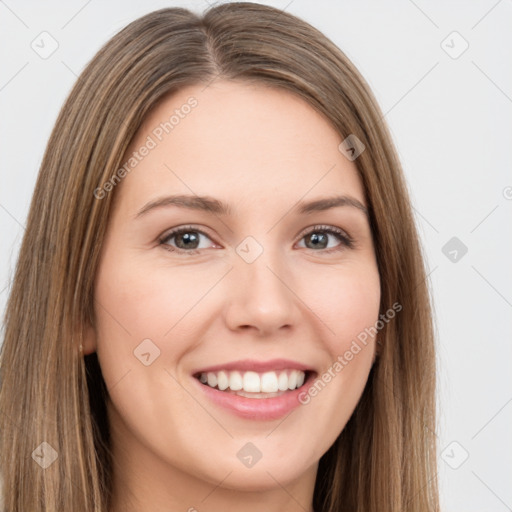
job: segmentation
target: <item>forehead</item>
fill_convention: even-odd
[[[307,194],[314,196],[336,193],[350,194],[364,203],[364,192],[354,163],[345,158],[338,148],[342,138],[325,118],[304,100],[291,92],[254,83],[219,81],[208,86],[202,85],[186,87],[162,100],[148,115],[139,129],[123,160],[134,164],[120,186],[123,202],[135,207],[144,201],[166,193],[182,192],[208,195],[228,200],[232,195],[240,199],[240,205],[271,198],[296,202]]]

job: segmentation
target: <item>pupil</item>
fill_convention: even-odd
[[[312,243],[314,248],[317,247],[321,246],[321,248],[325,248],[327,245],[327,236],[324,234],[319,235],[315,233],[311,233],[308,238]],[[321,242],[320,239],[324,239]]]
[[[196,233],[192,232],[188,232],[186,233],[180,234],[177,236],[176,243],[178,246],[178,248],[181,244],[179,242],[181,239],[184,243],[183,247],[179,247],[182,248],[195,248],[197,247],[198,237]],[[193,233],[192,235],[189,233]],[[196,243],[196,245],[193,244]]]

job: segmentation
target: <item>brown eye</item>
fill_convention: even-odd
[[[160,240],[160,244],[170,251],[185,252],[189,254],[199,253],[199,249],[209,248],[207,243],[205,247],[200,247],[202,242],[201,238],[211,239],[210,237],[200,230],[190,227],[181,227],[183,228],[176,229],[167,234]]]
[[[176,246],[181,249],[191,249],[189,248],[195,249],[199,244],[199,237],[197,232],[188,231],[182,233],[176,234],[172,237],[175,239]]]
[[[309,249],[318,250],[323,250],[327,252],[335,251],[353,247],[353,242],[347,233],[340,229],[332,226],[315,226],[313,229],[303,235],[301,240],[305,240],[304,246]],[[331,242],[331,240],[335,240],[337,239],[339,243]]]
[[[328,242],[329,242],[328,237],[325,233],[314,232],[309,234],[305,236],[306,243],[306,247],[311,248],[327,248]],[[308,245],[308,241],[310,245]]]

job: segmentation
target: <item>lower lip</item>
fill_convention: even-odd
[[[288,414],[300,405],[299,396],[309,385],[314,376],[312,372],[301,387],[294,390],[290,390],[279,396],[270,398],[249,398],[212,388],[200,382],[197,378],[193,378],[208,398],[216,404],[229,410],[238,416],[245,419],[256,420],[276,420]]]

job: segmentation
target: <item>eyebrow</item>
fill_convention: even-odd
[[[208,212],[218,215],[229,216],[233,213],[230,206],[217,199],[208,196],[186,195],[173,195],[156,199],[149,202],[141,208],[135,216],[136,219],[153,210],[169,206],[177,206],[183,208]],[[368,216],[368,210],[360,201],[353,197],[345,195],[317,199],[309,202],[300,201],[293,210],[300,214],[308,214],[326,210],[337,207],[349,206],[358,209]]]

